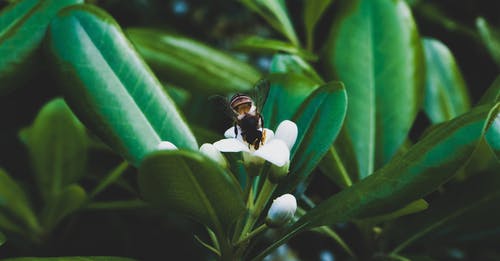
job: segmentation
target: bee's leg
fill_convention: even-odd
[[[262,134],[262,138],[260,140],[260,144],[263,145],[264,145],[264,144],[266,137],[266,133],[265,129],[263,129]]]
[[[263,117],[260,113],[259,115],[260,119],[260,124],[262,129],[264,130],[264,122]]]
[[[254,142],[253,141],[253,145],[256,151],[257,150],[259,149],[261,143],[261,139],[260,138],[256,138]]]
[[[234,128],[235,138],[237,138],[238,134],[237,122],[235,120],[234,124]]]

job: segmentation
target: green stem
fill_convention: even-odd
[[[89,198],[94,198],[94,197],[105,189],[119,178],[125,171],[128,167],[129,166],[128,162],[124,161],[123,161],[108,174],[106,176],[94,189],[89,195]]]
[[[237,242],[235,243],[235,247],[237,247],[244,243],[245,242],[247,242],[259,234],[264,231],[269,227],[264,223],[265,224],[263,224],[255,229],[242,238]]]
[[[141,200],[138,199],[134,200],[128,200],[114,201],[94,202],[87,204],[84,208],[84,210],[125,210],[134,209],[145,208],[149,206],[146,202],[145,202]]]
[[[352,186],[353,183],[338,153],[334,147],[332,146],[330,150],[331,153],[334,160],[335,166],[336,166],[345,185],[348,187]]]

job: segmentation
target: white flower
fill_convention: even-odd
[[[295,212],[297,208],[297,204],[296,200],[294,196],[290,194],[285,194],[273,200],[273,202],[268,212],[266,220],[266,224],[271,227],[279,227],[284,225],[290,221],[294,216]]]
[[[173,143],[166,141],[161,141],[157,146],[157,150],[176,150],[178,149]]]
[[[213,145],[209,143],[205,143],[199,148],[200,152],[214,161],[220,164],[221,166],[226,167],[227,167],[228,164],[226,160],[219,150],[216,149]]]
[[[290,151],[296,140],[298,134],[298,130],[296,124],[288,119],[279,124],[275,133],[268,129],[260,130],[266,133],[265,135],[264,145],[261,146],[256,150],[241,138],[241,131],[238,126],[238,136],[235,138],[234,127],[232,127],[225,132],[226,139],[219,140],[213,144],[220,152],[244,152],[243,156],[245,163],[259,163],[265,160],[279,167],[285,166],[290,160]]]

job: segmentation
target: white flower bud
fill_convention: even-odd
[[[173,143],[166,141],[161,141],[157,146],[157,150],[176,150],[178,149]]]
[[[219,164],[223,167],[225,168],[229,165],[228,164],[225,158],[222,154],[213,144],[205,143],[200,148],[200,152],[211,159]]]
[[[294,216],[295,212],[297,208],[297,204],[296,200],[294,196],[290,194],[284,194],[274,200],[268,212],[266,220],[266,224],[270,227],[280,227],[284,225],[290,221]]]

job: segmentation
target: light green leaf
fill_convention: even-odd
[[[356,183],[350,187],[327,199],[308,212],[287,230],[284,237],[276,242],[258,256],[256,260],[301,231],[324,225],[331,225],[342,222],[371,217],[392,212],[415,200],[427,195],[452,177],[469,159],[486,133],[491,131],[500,135],[500,129],[490,124],[493,118],[500,114],[500,103],[495,106],[489,104],[475,108],[468,113],[448,122],[442,124],[409,149],[405,154],[401,154],[392,159],[388,164],[367,178]]]
[[[152,68],[162,80],[186,88],[212,94],[217,93],[244,92],[250,90],[254,83],[260,78],[260,74],[255,68],[244,62],[240,61],[226,53],[213,48],[207,45],[189,38],[167,33],[168,32],[145,28],[133,28],[125,30],[127,35],[145,60]]]
[[[325,10],[332,4],[333,0],[308,0],[304,2],[304,22],[306,31],[306,35],[307,43],[308,50],[312,50],[314,46],[314,34],[315,26],[322,16]]]
[[[450,50],[442,43],[434,39],[427,38],[423,40],[426,62],[426,80],[425,95],[423,107],[424,111],[430,119],[432,123],[439,123],[453,118],[464,113],[470,109],[470,103],[465,83],[460,71]]]
[[[288,38],[293,45],[299,46],[299,42],[292,24],[288,16],[286,5],[284,0],[241,0],[239,1],[248,7],[251,10],[257,13],[263,18],[275,29],[281,33]]]
[[[293,189],[302,181],[306,179],[330,148],[338,134],[343,124],[347,108],[347,97],[344,86],[336,81],[319,86],[303,103],[293,118],[298,128],[298,135],[297,140],[291,152],[291,162],[290,171],[285,182],[279,185],[285,186],[289,189]]]
[[[88,5],[80,5],[64,10],[54,19],[49,29],[48,46],[51,55],[57,67],[56,73],[60,76],[62,89],[69,105],[86,126],[94,132],[109,146],[137,166],[148,153],[155,151],[160,141],[170,141],[178,147],[194,150],[198,148],[195,138],[182,118],[172,101],[163,90],[161,85],[127,40],[118,25],[108,14],[94,6]]]
[[[272,74],[268,76],[271,83],[268,96],[262,112],[264,123],[264,127],[274,130],[283,120],[291,120],[300,106],[306,99],[318,86],[314,81],[299,74],[288,73],[284,74]]]
[[[4,170],[0,168],[0,228],[4,231],[10,231],[16,233],[31,234],[34,236],[40,232],[40,226],[34,212],[31,207],[27,197],[24,191],[19,186]]]
[[[45,202],[49,202],[61,192],[67,186],[76,182],[84,175],[85,171],[87,155],[87,136],[84,127],[75,117],[62,99],[55,99],[44,106],[38,114],[32,126],[25,131],[24,134],[30,155],[34,170],[38,188]]]
[[[0,96],[25,83],[30,79],[30,73],[40,70],[38,61],[41,57],[39,50],[48,25],[51,20],[59,10],[71,5],[83,3],[83,0],[25,0],[12,3],[0,11],[0,76]]]
[[[87,196],[85,190],[77,184],[68,186],[53,198],[51,202],[47,203],[42,212],[41,217],[41,221],[45,229],[48,231],[52,230],[62,219],[80,209],[87,200]]]
[[[340,12],[332,27],[329,40],[325,47],[325,59],[328,73],[344,83],[348,94],[349,104],[346,121],[348,133],[352,140],[358,161],[360,178],[364,178],[390,160],[406,139],[420,106],[424,84],[424,58],[420,39],[409,8],[403,0],[357,0],[355,1],[343,1]]]
[[[276,54],[273,58],[271,65],[271,67],[274,73],[290,73],[301,74],[309,78],[318,84],[323,84],[324,80],[322,79],[311,65],[298,56],[294,55],[286,54]]]
[[[314,54],[301,48],[289,43],[274,39],[268,39],[257,36],[250,36],[238,42],[232,47],[237,50],[249,52],[264,53],[273,54],[279,52],[285,52],[290,54],[294,54],[303,58],[306,60],[317,60],[318,57]]]
[[[41,261],[134,261],[135,259],[123,257],[100,256],[92,256],[88,257],[78,256],[76,257],[22,257],[3,259],[5,261],[36,261],[40,260]]]
[[[492,28],[488,23],[483,17],[478,17],[476,20],[476,27],[479,32],[479,34],[483,43],[490,54],[490,55],[497,65],[500,66],[500,33]]]
[[[160,151],[146,158],[139,168],[139,186],[145,199],[166,212],[176,212],[186,215],[211,228],[216,234],[218,238],[227,238],[229,230],[236,221],[245,211],[242,192],[237,182],[230,172],[198,153],[183,151]]]

